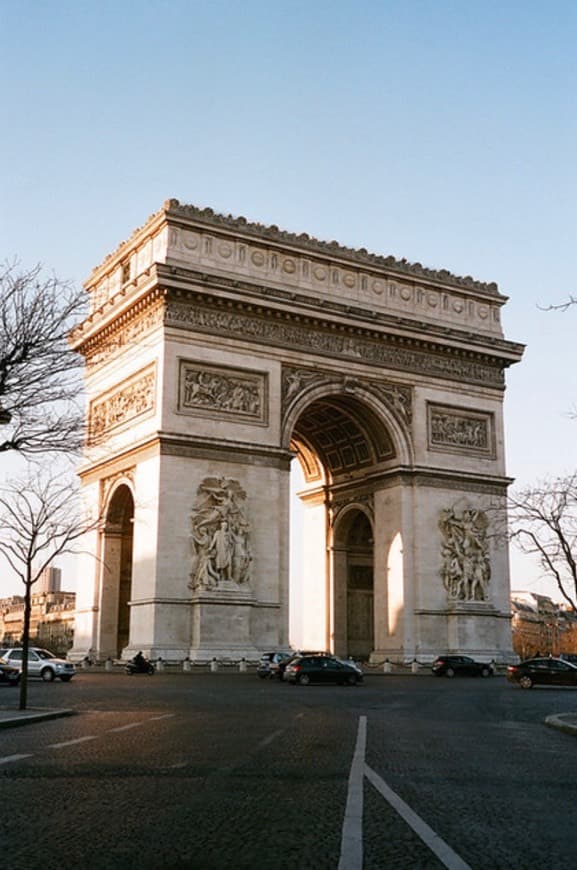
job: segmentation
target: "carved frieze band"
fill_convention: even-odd
[[[153,411],[155,406],[156,366],[153,364],[126,381],[116,389],[90,402],[89,409],[89,442],[94,443],[115,428],[122,426],[145,414]]]
[[[179,369],[179,411],[199,415],[213,417],[231,417],[259,424],[266,424],[268,417],[268,375],[264,373],[218,366],[207,366],[203,364],[181,359]]]
[[[376,394],[405,424],[410,425],[412,418],[412,392],[410,388],[395,383],[371,381],[358,378],[354,378],[316,369],[314,370],[297,367],[283,366],[282,373],[282,404],[283,416],[294,400],[308,388],[312,386],[319,386],[325,383],[334,383],[336,378],[342,382],[343,392],[353,392],[357,386]]]
[[[108,361],[126,350],[127,346],[134,345],[141,341],[145,335],[153,330],[163,323],[164,315],[163,302],[153,299],[153,304],[149,307],[128,312],[125,317],[114,322],[110,329],[87,341],[82,351],[85,357],[87,367],[94,368]]]
[[[431,376],[497,387],[502,387],[504,383],[502,367],[455,356],[451,356],[396,344],[385,336],[373,338],[332,331],[311,324],[274,320],[234,311],[217,309],[201,304],[190,305],[172,301],[166,305],[166,324],[181,326],[217,335],[244,339],[347,360],[354,360],[373,365],[386,366],[391,369],[425,374]]]
[[[429,403],[427,406],[428,442],[429,449],[453,452],[471,453],[477,455],[482,455],[492,459],[495,455],[494,414],[491,413]]]

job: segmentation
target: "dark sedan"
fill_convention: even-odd
[[[478,662],[470,657],[462,655],[447,655],[445,656],[440,656],[433,662],[432,669],[433,673],[437,676],[445,676],[449,678],[462,675],[488,677],[493,674],[493,669],[491,665],[486,663]]]
[[[3,682],[16,687],[20,681],[20,670],[12,666],[0,659],[0,682]]]
[[[529,689],[536,685],[577,686],[577,666],[567,661],[551,657],[532,658],[515,665],[510,665],[507,669],[507,677],[510,682],[517,683],[524,689]]]
[[[332,683],[340,685],[356,685],[363,682],[363,675],[359,668],[341,661],[333,657],[325,655],[320,656],[302,656],[294,659],[285,667],[285,679],[291,684],[308,685],[312,683]]]

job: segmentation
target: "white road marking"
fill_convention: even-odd
[[[130,723],[123,726],[115,727],[117,728],[108,729],[108,733],[121,732],[140,727],[145,723],[141,722],[133,722],[135,723]]]
[[[5,764],[17,761],[23,759],[27,758],[32,757],[33,754],[15,754],[10,756],[0,757],[0,764]]]
[[[341,839],[341,851],[338,870],[362,870],[363,862],[363,841],[362,836],[363,814],[363,782],[365,767],[366,730],[367,716],[360,716],[359,721],[356,745],[349,777],[347,799]]]
[[[173,713],[169,714],[164,714],[152,717],[147,721],[159,721],[165,719],[172,718],[176,715]]]
[[[72,740],[59,743],[50,744],[45,748],[52,749],[57,749],[64,748],[70,746],[80,744],[89,741],[99,739],[95,736],[86,736],[78,738]]]
[[[256,750],[257,751],[263,747],[264,747],[271,743],[279,737],[283,735],[286,729],[279,729],[269,735],[265,738],[257,745]]]
[[[457,855],[440,836],[435,833],[369,766],[365,764],[364,772],[370,782],[438,858],[448,870],[471,870],[470,866]]]

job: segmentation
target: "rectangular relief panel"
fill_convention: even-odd
[[[463,453],[491,458],[496,458],[495,442],[494,414],[487,412],[427,403],[427,418],[428,448],[432,450]]]
[[[100,441],[112,430],[130,425],[138,418],[154,412],[155,408],[156,380],[156,364],[154,363],[130,377],[113,389],[95,398],[89,405],[89,413],[88,438],[90,445]]]
[[[179,365],[178,412],[212,418],[226,418],[261,425],[268,425],[268,374],[264,372],[211,365],[181,359]]]

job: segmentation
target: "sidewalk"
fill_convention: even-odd
[[[75,715],[76,710],[68,709],[30,708],[23,710],[4,707],[0,707],[0,729],[20,726],[62,717]]]

